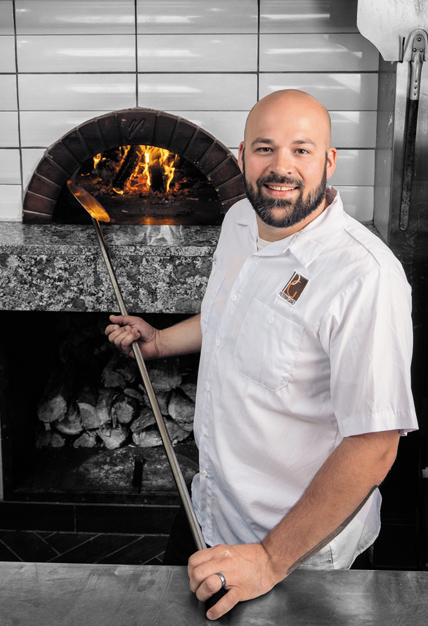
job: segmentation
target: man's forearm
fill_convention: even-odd
[[[162,330],[158,331],[159,335],[158,344],[161,357],[174,356],[199,352],[201,348],[202,338],[202,334],[200,322],[200,313],[178,324]]]
[[[376,486],[380,484],[389,470],[395,458],[399,435],[395,430],[382,433],[374,433],[346,438],[332,454],[316,475],[303,496],[293,508],[269,534],[262,543],[270,559],[273,568],[279,580],[283,579],[297,567],[339,534],[360,509]]]

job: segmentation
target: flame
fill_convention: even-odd
[[[120,195],[127,194],[145,194],[158,191],[164,194],[172,194],[171,187],[179,157],[175,154],[165,149],[147,145],[129,146],[120,147],[120,160],[115,164],[116,172],[116,180],[113,186],[114,192]],[[94,158],[94,171],[98,164],[109,159],[98,153]],[[156,175],[156,185],[154,180]]]
[[[103,154],[99,154],[94,157],[94,169],[95,169],[101,159],[102,155]]]

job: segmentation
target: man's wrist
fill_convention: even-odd
[[[286,578],[290,564],[287,563],[287,559],[284,559],[282,554],[275,548],[270,540],[268,535],[260,544],[263,549],[266,556],[267,566],[269,570],[269,574],[272,582],[272,587]]]

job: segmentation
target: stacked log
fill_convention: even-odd
[[[94,365],[91,357],[91,375],[86,377],[84,372],[79,372],[79,365],[70,358],[60,364],[49,380],[39,403],[37,412],[39,420],[44,426],[37,439],[36,447],[58,447],[66,445],[89,448],[98,447],[111,450],[130,445],[146,448],[161,446],[162,442],[155,421],[146,392],[142,384],[135,361],[124,356],[110,346],[108,351],[99,351],[104,363],[97,380],[93,376]],[[193,439],[193,421],[196,385],[187,381],[178,359],[166,359],[146,364],[173,445]],[[82,356],[81,368],[85,360]]]

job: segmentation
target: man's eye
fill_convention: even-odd
[[[269,147],[259,147],[258,149],[257,147],[257,152],[271,152],[272,149]]]
[[[297,149],[296,153],[297,152],[299,154],[309,154],[309,152],[307,150],[303,149]]]

